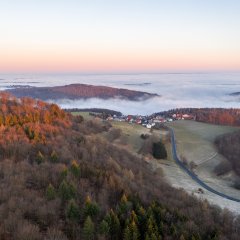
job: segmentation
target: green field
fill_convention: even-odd
[[[238,130],[239,128],[227,126],[222,126],[203,123],[192,121],[183,120],[181,121],[177,121],[167,124],[168,126],[173,128],[175,133],[178,151],[178,155],[182,155],[188,159],[197,163],[209,158],[215,154],[217,150],[215,147],[214,142],[216,137],[220,135]]]
[[[177,150],[178,156],[183,159],[184,157],[190,165],[191,162],[195,164],[195,168],[193,170],[202,180],[213,188],[221,192],[227,193],[231,196],[239,197],[239,191],[233,188],[233,184],[235,177],[234,172],[229,172],[224,175],[218,176],[216,175],[214,170],[216,166],[223,162],[227,161],[227,159],[219,153],[214,143],[214,139],[218,136],[227,133],[233,132],[239,130],[240,128],[227,126],[221,126],[197,122],[193,121],[188,121],[184,120],[182,121],[178,121],[167,124],[168,126],[173,128],[175,133],[176,138]]]
[[[185,120],[180,120],[182,121],[177,121],[169,123],[167,125],[173,128],[176,134],[180,135],[178,136],[183,136],[184,134],[188,134],[195,135],[206,140],[213,142],[217,136],[227,133],[235,131],[239,129],[238,127],[224,126],[210,124],[193,121]]]

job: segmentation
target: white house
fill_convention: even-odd
[[[152,125],[151,124],[147,124],[146,127],[146,128],[151,129],[152,127]]]

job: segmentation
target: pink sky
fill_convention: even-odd
[[[44,0],[36,2],[25,0],[20,1],[14,0],[2,4],[0,11],[0,71],[4,72],[15,71],[82,71],[86,72],[97,71],[134,71],[147,72],[151,71],[220,70],[240,70],[240,3],[230,0],[227,5],[220,1],[199,1],[173,0],[174,4],[163,1],[130,1],[124,0],[117,2],[104,0],[100,2],[95,0],[83,2],[74,0],[64,1],[50,1]]]

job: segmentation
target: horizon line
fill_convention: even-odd
[[[164,74],[168,75],[181,74],[212,74],[221,73],[225,74],[230,73],[240,73],[240,70],[192,70],[194,71],[189,70],[186,70],[182,71],[5,71],[0,71],[0,74],[6,75],[15,74],[27,74],[31,75],[32,74],[43,75],[47,74],[52,75],[58,74],[67,75],[138,75],[153,74],[151,75],[158,74]]]

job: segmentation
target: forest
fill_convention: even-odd
[[[101,137],[99,133],[111,131],[111,125],[107,122],[92,120],[87,121],[79,116],[74,116],[60,109],[57,105],[27,98],[18,99],[3,92],[0,97],[0,240],[38,240],[42,239],[49,240],[91,240],[96,239],[105,240],[162,240],[204,240],[217,239],[224,240],[231,239],[235,240],[239,239],[240,229],[240,217],[233,216],[230,212],[211,205],[205,200],[201,201],[181,190],[173,188],[164,181],[161,169],[153,170],[149,164],[140,157],[133,155],[125,149],[118,147]]]
[[[178,109],[173,109],[171,110],[158,113],[159,114],[163,114],[166,116],[172,117],[172,115],[177,113],[180,114],[190,114],[194,116],[196,121],[214,124],[223,125],[236,126],[240,126],[240,111],[239,109],[235,109],[215,108],[182,108]]]

